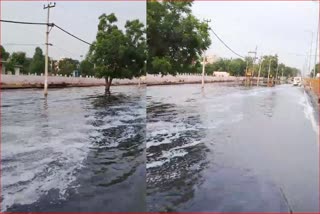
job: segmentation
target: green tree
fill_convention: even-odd
[[[4,61],[5,61],[9,58],[10,54],[11,53],[6,52],[5,48],[1,45],[0,46],[0,59]]]
[[[315,67],[316,71],[315,69],[315,74],[318,74],[319,72],[319,63],[317,63]],[[310,77],[313,77],[314,72],[314,68],[313,67],[311,74],[310,72]]]
[[[235,59],[223,59],[223,58],[213,63],[209,64],[206,65],[206,71],[208,74],[212,74],[215,71],[225,71],[230,73],[230,75],[235,76],[243,76],[245,75],[246,63],[245,61],[239,58]]]
[[[270,64],[270,76],[275,77],[276,75],[277,68],[278,64],[278,56],[276,55],[266,55],[264,56],[263,57],[263,61],[261,69],[261,77],[268,77],[269,66]]]
[[[35,52],[33,56],[32,60],[30,64],[30,67],[29,72],[32,73],[38,74],[38,75],[44,72],[45,64],[45,59],[41,48],[40,47],[36,47]]]
[[[86,75],[90,76],[94,76],[95,75],[94,70],[94,66],[91,62],[90,63],[88,59],[84,59],[86,60],[81,61],[80,66],[80,71],[82,76],[86,76]]]
[[[143,75],[145,71],[144,67],[146,59],[146,47],[144,35],[145,32],[143,24],[136,20],[126,22],[125,29],[125,33],[116,26],[117,19],[114,13],[108,14],[110,15],[102,14],[99,18],[98,31],[96,36],[96,40],[90,48],[88,56],[89,60],[96,65],[95,71],[95,75],[102,78],[105,78],[106,84],[106,92],[110,93],[110,87],[113,79],[117,78],[121,79],[126,78],[131,78]]]
[[[235,59],[234,59],[230,61],[229,70],[227,71],[229,71],[231,76],[245,76],[246,64],[247,63],[243,60],[239,58]]]
[[[165,0],[161,2],[157,1],[147,1],[147,33],[148,57],[147,72],[155,74],[160,73],[164,75],[170,74],[175,75],[178,73],[191,72],[199,72],[199,60],[204,50],[205,50],[210,46],[211,42],[209,32],[209,27],[207,23],[199,21],[192,13],[191,9],[192,1],[171,1]]]
[[[77,64],[78,66],[79,62],[80,61],[69,58],[63,58],[65,59],[60,60],[58,64],[59,68],[59,74],[66,75],[72,75],[73,71],[77,69]]]
[[[15,67],[17,66],[21,67],[20,68],[21,73],[26,73],[28,72],[28,68],[26,68],[28,61],[26,57],[26,53],[24,52],[15,52],[10,55],[9,56],[5,65],[6,65],[6,70],[11,71],[13,72]]]

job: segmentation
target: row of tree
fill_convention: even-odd
[[[29,74],[27,73],[36,74],[40,74],[44,72],[45,64],[45,58],[42,49],[36,46],[34,54],[32,58],[27,57],[25,52],[14,52],[11,54],[5,50],[4,46],[0,46],[0,57],[2,62],[5,66],[7,71],[13,72],[15,66],[19,66],[21,74]],[[84,76],[89,75],[95,75],[93,68],[93,64],[84,59],[81,63],[77,60],[69,58],[64,58],[60,60],[54,60],[49,57],[49,73],[56,74],[68,75],[72,75],[73,71],[79,70],[83,72],[79,72]]]
[[[232,59],[220,59],[214,63],[210,63],[206,64],[206,73],[211,74],[215,71],[224,71],[228,72],[231,76],[245,76],[247,71],[251,72],[254,76],[258,76],[259,69],[261,63],[260,77],[268,77],[269,65],[270,67],[270,76],[280,76],[290,77],[297,76],[300,71],[296,68],[290,67],[278,62],[278,55],[265,55],[258,61],[254,63],[253,62],[252,58],[240,59],[242,58]],[[201,68],[198,67],[197,71],[201,73]],[[277,74],[278,71],[278,75]]]

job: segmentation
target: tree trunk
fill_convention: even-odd
[[[105,92],[109,94],[110,94],[110,87],[112,82],[112,78],[111,77],[109,78],[110,77],[105,77],[105,81],[106,83],[105,88]]]

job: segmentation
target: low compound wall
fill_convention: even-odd
[[[44,76],[20,75],[9,75],[1,74],[1,88],[5,89],[20,88],[38,88],[43,87],[44,83]],[[101,86],[105,85],[105,80],[97,78],[77,77],[52,76],[51,76],[48,76],[48,83],[50,88],[57,87],[80,87],[97,86]],[[126,85],[139,84],[139,78],[131,79],[113,79],[113,85]],[[140,82],[141,84],[145,83],[143,79]]]
[[[135,85],[139,84],[156,85],[186,84],[193,84],[195,83],[200,84],[202,81],[202,75],[196,75],[182,74],[174,76],[170,75],[165,76],[157,75],[149,75],[149,74],[145,77],[129,79],[115,79],[112,81],[112,85]],[[44,83],[44,76],[24,75],[15,75],[1,74],[1,89],[27,88],[42,88]],[[49,88],[60,87],[79,87],[100,86],[104,86],[106,80],[92,77],[77,77],[55,76],[49,76],[48,79]],[[224,82],[240,82],[245,79],[242,77],[223,77],[205,76],[205,83]]]
[[[177,84],[184,84],[201,83],[202,81],[202,76],[200,75],[175,75],[177,76],[167,75],[162,77],[161,75],[147,75],[147,79],[146,81],[147,85],[158,85]],[[205,83],[224,82],[234,82],[239,81],[239,82],[244,80],[244,78],[240,77],[231,77],[233,76],[227,77],[223,77],[205,76],[204,79]]]

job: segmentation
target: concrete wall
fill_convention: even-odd
[[[148,74],[146,78],[147,84],[148,85],[155,85],[170,84],[174,84],[193,83],[201,83],[202,81],[202,77],[200,74],[198,75],[181,74],[175,76],[169,75],[161,77],[161,75],[150,75]],[[242,77],[238,77],[240,78],[230,76],[228,77],[218,77],[210,76],[206,75],[204,79],[206,83],[215,82],[230,82],[241,81],[245,78]]]
[[[196,75],[182,74],[175,76],[169,75],[161,77],[161,75],[149,75],[149,74],[145,77],[131,79],[113,79],[112,84],[115,85],[145,84],[152,85],[179,84],[197,83],[200,84],[202,80],[202,76],[200,74]],[[1,74],[1,88],[38,88],[43,87],[44,76],[28,75],[15,75]],[[97,86],[101,86],[105,85],[105,80],[97,78],[89,77],[81,77],[53,76],[49,76],[48,81],[49,87],[68,87],[75,86],[73,87]],[[234,82],[243,81],[243,77],[238,78],[236,77],[223,77],[205,76],[205,83],[216,82]]]
[[[1,74],[1,88],[24,88],[43,87],[44,80],[44,76],[24,75],[13,75]],[[49,87],[60,87],[83,86],[97,86],[105,84],[105,80],[96,78],[76,77],[54,76],[49,76],[48,81]],[[139,84],[139,79],[136,78],[131,80],[129,79],[121,79],[123,80],[115,79],[112,81],[113,85]],[[141,80],[142,85],[146,81]]]

